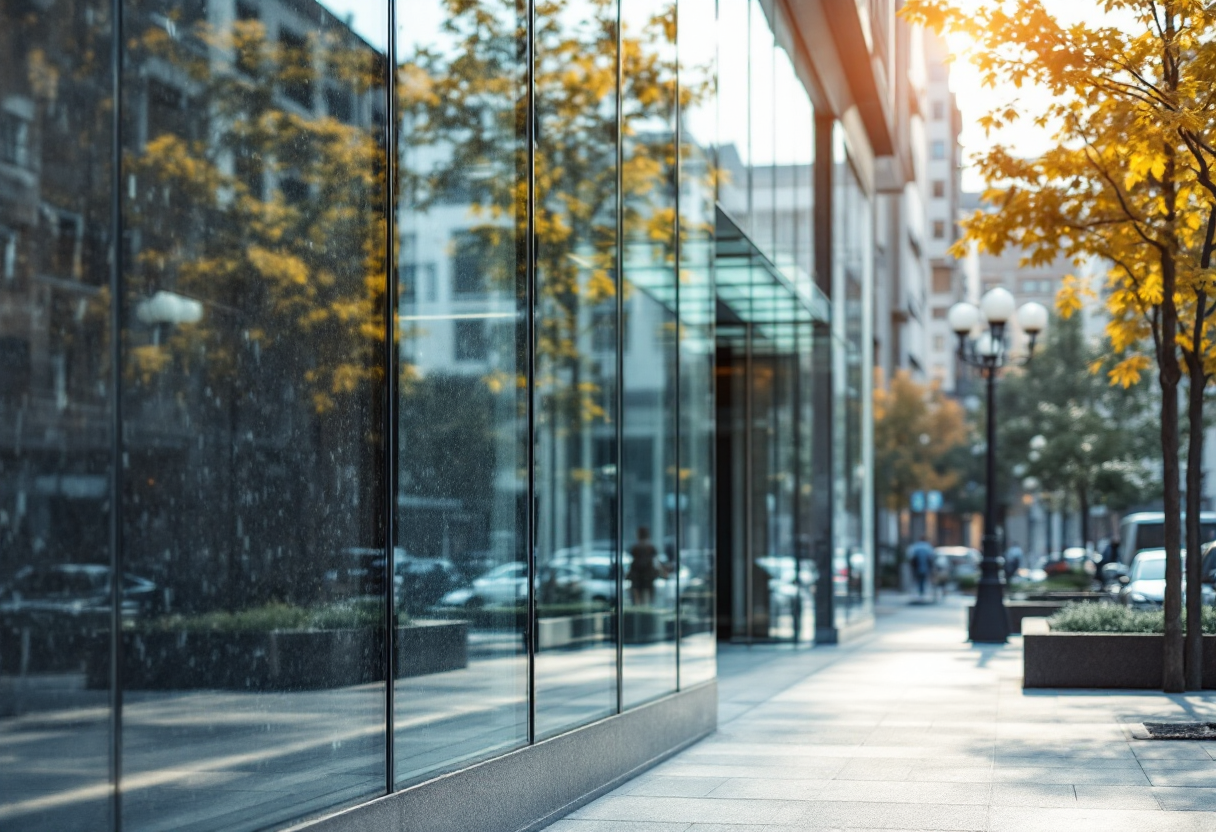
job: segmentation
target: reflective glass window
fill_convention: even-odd
[[[525,283],[526,200],[520,189],[524,140],[520,115],[526,105],[526,63],[520,59],[526,32],[514,2],[459,5],[432,0],[397,0],[398,194],[398,482],[396,487],[397,677],[395,684],[395,774],[402,785],[518,745],[527,740],[527,651],[524,636],[527,613],[527,341]]]
[[[622,707],[654,698],[677,688],[676,619],[678,600],[678,539],[677,450],[678,382],[676,222],[677,189],[675,0],[621,0],[622,50],[622,248],[623,304],[621,400],[620,497],[624,591],[622,602]]]
[[[679,684],[683,688],[716,676],[713,454],[714,407],[713,400],[714,344],[714,256],[716,157],[714,152],[717,104],[715,95],[716,49],[714,5],[712,0],[678,0],[678,53],[681,108],[678,115],[680,124],[678,310],[679,394],[679,453],[676,486],[679,612]]]
[[[718,198],[722,206],[738,227],[746,232],[750,229],[750,211],[751,141],[749,133],[749,39],[745,36],[751,21],[749,0],[721,0],[718,4],[717,47],[718,72],[717,77],[717,132]],[[706,16],[701,20],[710,21],[713,16]],[[682,28],[688,24],[684,18],[681,23]]]
[[[111,441],[114,411],[110,327],[113,166],[111,44],[113,32],[110,2],[71,0],[44,11],[25,3],[0,3],[0,743],[0,825],[11,830],[110,830],[111,678],[109,656],[111,628]],[[162,603],[165,585],[131,574],[123,586],[124,620],[134,625]]]
[[[833,266],[833,340],[834,498],[834,527],[833,576],[837,618],[841,624],[869,614],[873,590],[872,549],[868,544],[867,518],[873,507],[867,496],[869,476],[866,468],[870,438],[868,426],[870,379],[872,325],[870,319],[872,268],[870,261],[871,205],[853,167],[842,129],[838,127],[834,141]]]
[[[243,830],[278,825],[376,795],[384,790],[384,604],[392,572],[384,539],[380,413],[386,287],[383,75],[386,9],[375,4],[348,7],[269,0],[243,8],[232,1],[134,0],[124,3],[123,152],[123,562],[125,571],[155,586],[156,605],[122,631],[122,828]],[[321,87],[342,91],[350,106],[341,121],[319,107]]]
[[[798,212],[797,189],[800,171],[799,164],[805,157],[805,151],[797,144],[802,137],[798,128],[798,119],[806,110],[795,105],[807,96],[796,74],[790,53],[779,44],[774,53],[774,96],[779,105],[775,107],[774,144],[774,162],[772,169],[774,245],[772,257],[777,267],[792,285],[798,284],[796,262],[798,243]],[[777,23],[784,30],[784,17],[778,14]]]
[[[777,145],[776,128],[776,52],[774,36],[768,15],[760,0],[749,0],[749,96],[748,125],[750,137],[750,229],[744,229],[760,252],[771,260],[775,260],[776,200],[775,166]],[[738,33],[730,33],[730,37],[738,37]]]
[[[617,636],[621,566],[618,514],[619,449],[618,367],[622,301],[617,256],[617,7],[615,3],[568,0],[550,8],[538,21],[534,51],[534,91],[537,129],[534,156],[535,197],[534,378],[535,595],[537,615],[534,630],[536,735],[546,736],[617,711]]]

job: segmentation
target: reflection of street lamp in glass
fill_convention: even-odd
[[[1047,311],[1042,305],[1031,302],[1016,310],[1016,302],[1010,291],[997,287],[984,294],[979,308],[965,302],[956,303],[948,312],[948,322],[958,339],[957,354],[960,362],[978,368],[987,381],[987,468],[985,513],[981,573],[969,635],[970,641],[1004,643],[1008,635],[1008,622],[1003,603],[996,524],[996,410],[995,384],[998,371],[1014,362],[1008,352],[1005,335],[1006,326],[1015,315],[1022,329],[1029,337],[1028,353],[1022,364],[1027,364],[1032,359],[1037,337],[1047,325]],[[970,337],[983,320],[988,327],[975,338]]]

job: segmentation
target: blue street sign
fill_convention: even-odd
[[[943,502],[942,492],[935,490],[927,492],[927,511],[938,511],[942,508]]]
[[[925,511],[926,500],[924,491],[915,491],[911,493],[910,502],[911,512],[918,513]]]

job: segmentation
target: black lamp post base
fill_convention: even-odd
[[[977,588],[976,602],[969,629],[969,640],[974,643],[990,643],[1003,644],[1007,642],[1009,627],[1007,612],[1003,603],[1003,589],[998,579],[990,582],[981,580]]]

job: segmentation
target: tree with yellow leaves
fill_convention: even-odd
[[[995,253],[1012,244],[1026,251],[1027,264],[1043,264],[1062,254],[1080,261],[1095,257],[1110,265],[1106,300],[1112,319],[1107,332],[1119,360],[1109,372],[1111,382],[1129,386],[1154,363],[1160,387],[1160,437],[1163,456],[1166,566],[1164,686],[1169,692],[1201,686],[1200,594],[1192,591],[1187,603],[1188,627],[1185,654],[1181,627],[1182,547],[1178,393],[1184,370],[1189,379],[1186,547],[1192,552],[1187,571],[1192,588],[1200,585],[1199,515],[1204,388],[1215,367],[1209,329],[1214,294],[1212,260],[1216,234],[1216,121],[1216,8],[1201,0],[1102,0],[1102,23],[1061,24],[1039,0],[986,0],[966,7],[947,0],[909,0],[902,14],[939,31],[962,33],[974,44],[968,54],[988,84],[1038,85],[1054,97],[1043,113],[1029,114],[1003,104],[983,119],[988,128],[1026,119],[1055,130],[1056,147],[1027,159],[1002,146],[993,147],[978,162],[990,187],[984,198],[994,209],[965,222],[966,238]],[[1076,310],[1083,287],[1073,281],[1062,290],[1058,306],[1064,315]]]
[[[962,407],[954,400],[944,395],[938,383],[922,384],[912,379],[906,370],[898,370],[887,386],[880,378],[875,387],[873,401],[874,423],[874,444],[876,479],[882,490],[879,496],[889,510],[897,512],[907,507],[912,493],[918,490],[947,490],[958,484],[959,472],[942,466],[953,450],[968,443],[968,431]]]

